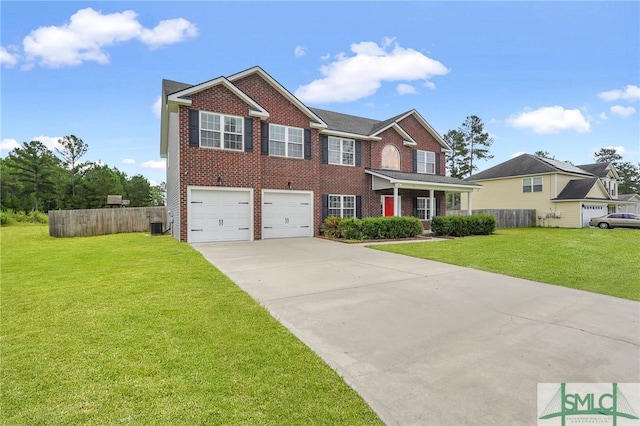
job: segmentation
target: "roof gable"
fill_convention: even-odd
[[[613,163],[599,162],[598,163],[588,164],[576,166],[585,171],[601,178],[609,178],[618,179],[619,176],[615,167]]]
[[[167,101],[190,105],[191,103],[190,97],[194,94],[211,88],[220,85],[224,86],[249,106],[250,111],[249,115],[265,119],[269,117],[269,113],[256,102],[224,77],[218,77],[218,78],[210,80],[206,82],[183,89],[168,95]]]
[[[592,199],[603,199],[608,200],[610,198],[606,190],[597,176],[592,178],[580,179],[575,179],[568,182],[567,184],[554,200],[569,200]]]
[[[326,128],[327,126],[325,122],[309,108],[278,82],[259,66],[256,66],[232,75],[228,77],[229,82],[233,82],[255,74],[259,75],[264,80],[289,101],[293,104],[310,119],[310,127],[322,129]]]

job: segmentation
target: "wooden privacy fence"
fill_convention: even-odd
[[[496,224],[497,228],[507,228],[530,227],[536,226],[536,209],[479,209],[477,210],[472,210],[472,214],[485,214],[494,216],[496,219]],[[447,210],[447,215],[466,215],[467,211],[455,210],[451,211]]]
[[[135,232],[143,232],[150,231],[150,222],[162,222],[162,229],[166,229],[167,210],[165,206],[158,207],[143,207],[100,209],[70,210],[52,210],[48,211],[49,219],[49,234],[54,237],[73,237]]]

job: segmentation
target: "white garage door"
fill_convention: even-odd
[[[252,239],[252,193],[250,189],[233,189],[219,188],[215,189],[205,188],[190,188],[188,203],[188,243],[203,242],[248,240]]]
[[[294,191],[276,191],[264,190],[262,200],[262,239],[297,237],[308,237],[313,236],[313,219],[312,192],[302,191],[298,192]]]
[[[589,227],[589,219],[596,217],[600,217],[606,215],[608,211],[606,205],[596,204],[585,204],[581,207],[582,211],[582,227]]]

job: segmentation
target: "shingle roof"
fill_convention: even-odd
[[[554,200],[572,200],[583,199],[587,198],[587,195],[592,188],[597,183],[598,179],[596,176],[592,178],[570,180],[567,184]]]
[[[619,194],[618,196],[618,200],[625,201],[631,201],[634,197],[638,197],[640,198],[637,194]]]
[[[433,183],[448,184],[470,186],[477,186],[479,185],[459,179],[448,176],[435,175],[420,173],[413,173],[383,169],[374,169],[366,168],[371,171],[390,178],[396,180],[413,181],[418,182]]]
[[[327,125],[329,130],[359,134],[364,135],[371,135],[376,127],[381,122],[377,120],[329,111],[316,108],[309,108],[312,112],[322,119]]]
[[[599,177],[607,177],[609,163],[603,162],[598,163],[582,165],[576,166],[581,169],[587,171],[587,172]]]
[[[171,80],[163,79],[162,82],[162,89],[165,96],[183,90],[187,88],[192,87],[192,85]]]
[[[560,172],[592,176],[590,173],[568,163],[555,160],[543,159],[530,154],[524,154],[506,161],[495,166],[466,178],[467,181],[474,181],[509,177],[527,175],[556,173]]]

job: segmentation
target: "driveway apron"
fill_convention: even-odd
[[[367,402],[387,425],[501,425],[536,424],[541,411],[537,398],[537,383],[640,383],[640,303],[441,263],[372,250],[361,245],[350,245],[314,238],[300,238],[246,242],[194,244],[194,248],[256,300],[339,373]]]

